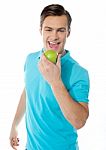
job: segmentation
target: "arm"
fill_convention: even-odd
[[[64,85],[61,80],[59,81],[57,81],[52,84],[52,89],[59,105],[61,110],[62,110],[62,112],[66,119],[77,129],[78,129],[84,126],[85,123],[88,117],[89,113],[88,104],[86,103],[79,103],[74,101],[67,91]]]
[[[20,145],[18,144],[19,140],[17,137],[18,136],[17,129],[18,126],[25,112],[26,104],[26,100],[25,89],[24,89],[21,95],[19,103],[17,109],[14,119],[12,125],[10,135],[10,143],[12,147],[12,148],[16,150],[15,146],[16,146]]]
[[[43,55],[39,63],[39,68],[44,77],[48,82],[51,86],[53,92],[59,105],[62,112],[65,117],[74,127],[78,129],[82,127],[85,123],[88,117],[89,113],[88,104],[86,103],[81,103],[75,102],[69,94],[63,83],[61,79],[61,68],[60,61],[60,57],[59,55],[58,60],[56,64],[57,65],[55,65],[46,59],[47,58]]]

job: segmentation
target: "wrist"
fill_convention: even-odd
[[[52,89],[58,89],[63,86],[63,83],[61,79],[57,81],[56,81],[51,84]]]
[[[12,124],[12,128],[15,129],[17,128],[17,125],[16,124]]]
[[[12,125],[12,128],[17,128],[18,124],[17,125],[17,121],[14,121]]]

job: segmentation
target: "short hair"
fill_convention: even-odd
[[[72,23],[72,18],[69,12],[66,10],[65,9],[62,5],[56,4],[52,4],[47,6],[42,10],[40,17],[40,27],[42,28],[43,23],[46,17],[51,16],[60,16],[65,15],[67,18],[68,25],[68,29],[70,32],[71,21]]]

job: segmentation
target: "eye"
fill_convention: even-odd
[[[67,31],[63,28],[61,28],[57,30],[59,31],[57,32],[63,32]]]
[[[48,32],[52,31],[52,28],[45,28],[45,31],[49,31]]]
[[[51,29],[47,29],[44,31],[53,31]]]

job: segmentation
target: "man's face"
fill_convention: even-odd
[[[64,47],[66,40],[66,39],[69,35],[68,25],[66,16],[64,15],[60,16],[50,16],[46,17],[42,25],[41,34],[43,38],[44,49],[46,49],[44,50],[52,49],[58,52],[58,53],[62,53],[63,49],[64,51]]]

